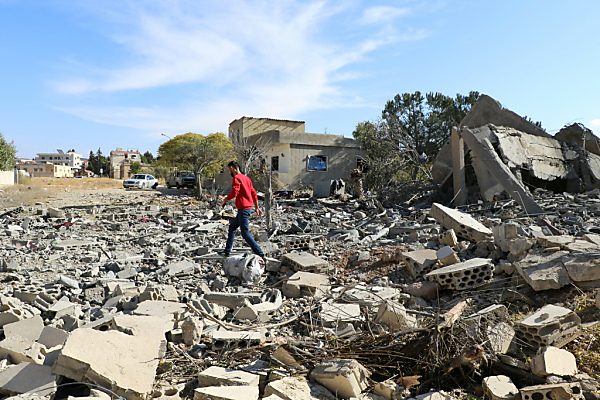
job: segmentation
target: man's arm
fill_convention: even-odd
[[[240,180],[235,178],[237,177],[233,177],[232,182],[232,189],[231,191],[221,204],[221,207],[224,207],[227,202],[228,201],[236,197],[239,192],[240,188]]]

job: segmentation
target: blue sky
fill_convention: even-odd
[[[308,132],[350,135],[358,122],[378,118],[387,100],[402,92],[439,92],[452,96],[474,90],[491,95],[506,107],[540,122],[551,134],[570,122],[580,122],[600,133],[599,63],[600,59],[599,1],[483,1],[479,0],[315,1],[274,0],[220,1],[184,0],[0,0],[0,133],[17,145],[19,157],[31,157],[40,152],[74,148],[85,155],[100,148],[105,155],[117,147],[155,152],[167,134],[227,132],[229,122],[242,116],[305,120]]]

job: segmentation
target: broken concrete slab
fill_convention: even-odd
[[[577,282],[592,281],[600,279],[600,252],[591,252],[587,253],[579,252],[564,255],[561,260],[569,276],[573,281]]]
[[[319,298],[323,297],[329,290],[329,278],[325,275],[318,274],[307,272],[299,271],[290,276],[287,281],[284,282],[282,286],[282,292],[286,297],[295,298],[305,296],[313,296]]]
[[[511,325],[510,325],[505,322],[501,322],[489,328],[487,335],[490,347],[494,353],[499,354],[497,353],[503,354],[507,353],[515,335],[515,332]]]
[[[249,386],[258,387],[259,383],[259,376],[248,372],[220,367],[216,366],[212,366],[201,372],[197,375],[198,382],[198,386],[202,387],[217,386],[240,386],[247,387]]]
[[[8,366],[7,368],[0,371],[0,393],[7,395],[12,395],[30,392],[34,392],[42,396],[49,396],[55,393],[57,387],[56,382],[57,377],[51,373],[51,367],[27,362],[23,362],[19,364]]]
[[[492,231],[468,214],[463,213],[457,210],[449,208],[434,202],[428,215],[435,219],[446,229],[453,229],[457,235],[471,241],[476,242],[487,240],[492,237]]]
[[[258,400],[259,396],[259,387],[237,386],[214,386],[212,387],[202,387],[194,390],[194,400]]]
[[[14,336],[0,341],[0,357],[9,357],[13,364],[17,364],[23,362],[30,362],[38,364],[43,364],[47,353],[47,350],[45,346],[32,340],[23,338],[19,336]]]
[[[40,337],[44,328],[44,322],[42,318],[38,315],[31,318],[19,321],[4,325],[4,334],[6,338],[17,336],[33,341],[37,341]]]
[[[574,355],[566,350],[551,346],[549,346],[541,349],[536,356],[531,359],[531,369],[534,374],[544,377],[549,375],[564,376],[572,376],[578,373],[577,363]]]
[[[161,338],[149,336],[132,336],[116,331],[103,332],[91,329],[76,329],[67,340],[57,360],[52,369],[52,374],[65,376],[76,381],[91,381],[101,386],[106,387],[128,400],[141,400],[152,391],[155,376],[159,361],[159,355],[161,344]]]
[[[49,349],[58,346],[62,346],[65,342],[69,335],[69,333],[61,329],[50,326],[45,326],[42,331],[37,341],[45,346]]]
[[[322,303],[320,317],[325,327],[333,327],[343,323],[351,323],[358,322],[362,320],[360,308],[359,304],[351,304],[337,303]]]
[[[519,273],[532,288],[537,291],[552,289],[558,289],[571,283],[571,281],[562,261],[562,257],[568,254],[565,252],[556,252],[548,255],[532,253],[528,254],[525,258],[517,262],[513,263],[513,265]]]
[[[407,313],[405,307],[400,303],[393,301],[386,301],[380,305],[375,320],[380,323],[384,324],[395,331],[400,331],[417,327],[417,320],[415,316]]]
[[[130,335],[137,336],[150,336],[159,338],[163,341],[165,333],[172,329],[174,325],[160,316],[134,315],[116,315],[110,319],[109,325],[111,329]]]
[[[508,376],[502,375],[498,375],[496,376],[490,376],[483,379],[483,386],[486,396],[491,400],[516,400],[519,396],[519,390]]]
[[[225,349],[246,348],[260,344],[263,338],[261,332],[251,331],[236,332],[230,331],[215,331],[211,334],[213,345],[212,343],[213,350],[220,351]]]
[[[327,359],[320,362],[311,372],[310,377],[328,389],[338,397],[346,399],[360,395],[369,385],[368,380],[370,372],[356,360],[350,359]]]

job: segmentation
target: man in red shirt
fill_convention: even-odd
[[[232,189],[228,196],[221,203],[222,208],[231,199],[235,198],[235,205],[238,210],[237,216],[230,223],[228,236],[226,246],[223,254],[228,257],[232,249],[235,236],[235,232],[239,226],[242,236],[253,252],[261,257],[265,257],[262,250],[251,235],[249,229],[249,218],[251,214],[253,205],[254,205],[258,216],[264,215],[258,204],[257,194],[253,186],[251,179],[240,172],[240,166],[236,161],[231,161],[227,167],[232,177]]]

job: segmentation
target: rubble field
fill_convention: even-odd
[[[231,257],[225,261],[216,251],[223,249],[233,208],[222,209],[179,192],[109,188],[84,188],[60,188],[45,196],[19,197],[27,188],[1,192],[0,335],[0,392],[3,396],[33,399],[117,398],[136,399],[374,399],[598,399],[600,302],[595,289],[600,283],[600,189],[574,195],[537,189],[530,194],[544,212],[533,216],[512,199],[450,208],[437,202],[427,206],[383,205],[373,198],[359,200],[275,198],[272,210],[274,231],[266,232],[263,219],[253,216],[250,229],[267,256],[263,262],[253,255],[238,234]]]

